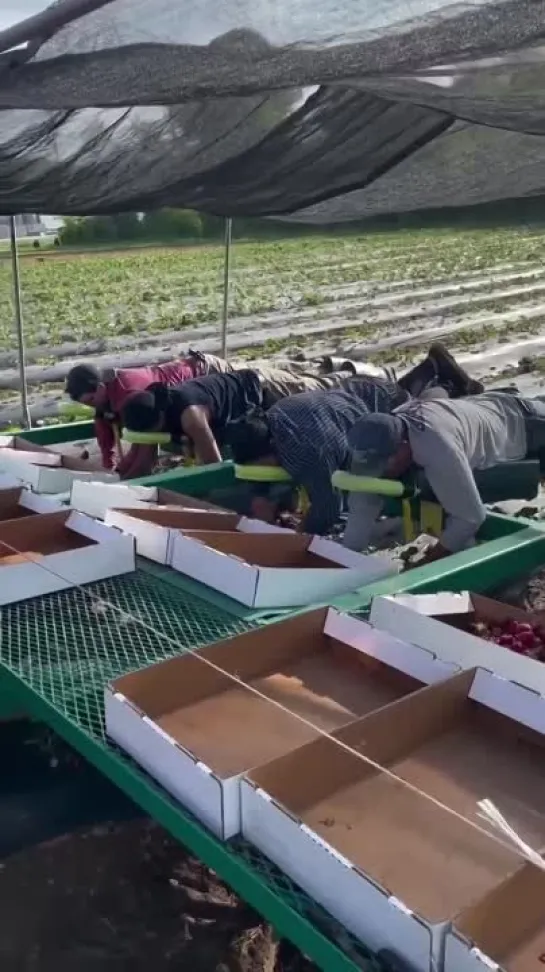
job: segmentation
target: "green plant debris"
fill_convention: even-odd
[[[426,302],[430,304],[449,298],[449,314],[471,313],[471,303],[458,303],[475,295],[475,311],[497,313],[539,300],[541,294],[531,291],[494,298],[493,291],[526,284],[542,285],[545,298],[545,278],[539,279],[539,268],[545,258],[545,238],[508,230],[473,232],[405,232],[364,236],[326,236],[279,241],[237,243],[233,249],[233,266],[229,313],[231,318],[305,310],[325,318],[335,312],[335,303],[347,299],[355,305],[350,312],[370,322],[379,311],[389,308],[387,301],[368,309],[369,301],[379,294],[388,298],[388,282],[394,295],[403,281],[409,292],[388,309],[402,310],[414,302],[416,317],[423,300],[411,299],[410,288],[445,283]],[[130,249],[103,253],[100,249],[77,255],[61,251],[37,257],[33,251],[24,250],[21,261],[21,280],[27,346],[56,346],[66,343],[144,334],[159,335],[164,331],[217,325],[221,311],[223,279],[223,251],[218,247]],[[0,350],[14,348],[10,261],[0,260]],[[537,276],[529,280],[514,273],[508,283],[483,284],[481,290],[467,288],[468,274],[488,274],[501,265],[521,272],[535,264]],[[353,283],[354,291],[345,298],[335,292]],[[459,292],[452,293],[452,282],[462,285]]]

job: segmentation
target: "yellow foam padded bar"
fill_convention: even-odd
[[[140,432],[123,429],[123,440],[131,444],[144,445],[163,445],[170,444],[172,436],[168,433],[158,432]]]
[[[291,477],[283,468],[276,466],[254,465],[235,465],[235,478],[242,481],[270,483],[291,482]]]
[[[368,477],[357,475],[341,470],[337,470],[332,477],[332,483],[334,487],[340,490],[348,492],[360,492],[391,497],[401,497],[405,491],[404,484],[398,481],[378,478]]]

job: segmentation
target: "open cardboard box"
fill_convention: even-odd
[[[447,934],[445,948],[445,972],[488,972],[492,969],[504,972],[539,972],[545,964],[545,872],[532,864],[526,862],[516,874],[509,878],[480,901],[460,914],[455,921],[452,931]]]
[[[204,500],[184,495],[174,491],[160,488],[120,483],[104,483],[95,481],[75,480],[72,485],[70,504],[74,509],[99,519],[104,519],[109,508],[149,508],[154,505],[179,505],[201,510],[219,510],[220,508]]]
[[[105,482],[118,482],[117,474],[102,472],[94,468],[93,464],[77,458],[46,450],[13,437],[13,445],[2,445],[0,440],[0,471],[12,474],[40,493],[62,493],[68,491],[73,481],[77,479],[98,480]]]
[[[58,500],[51,497],[39,495],[26,488],[21,483],[12,488],[0,488],[0,522],[9,520],[16,519],[54,512],[63,508],[62,503]]]
[[[120,678],[105,689],[106,727],[109,735],[168,790],[220,837],[227,840],[240,831],[240,777],[244,772],[305,743],[317,735],[313,726],[329,731],[435,680],[444,679],[453,671],[427,652],[402,644],[390,636],[373,630],[368,624],[333,610],[319,609],[202,649],[198,657],[186,654]],[[229,674],[258,690],[265,699],[235,683]],[[222,672],[205,664],[199,658],[215,663]],[[292,713],[312,722],[312,726],[298,720]],[[280,703],[285,709],[270,704],[267,699]]]
[[[283,607],[304,605],[337,596],[399,571],[399,565],[384,554],[366,555],[353,552],[334,542],[321,538],[280,530],[277,534],[259,535],[245,535],[241,533],[199,532],[177,533],[172,544],[170,564],[173,568],[250,607]]]
[[[432,957],[441,969],[440,953],[448,922],[517,870],[521,856],[497,840],[490,826],[480,818],[477,803],[490,798],[524,840],[534,847],[545,843],[545,781],[544,766],[545,698],[482,669],[459,673],[446,681],[402,698],[333,734],[356,752],[348,751],[326,737],[314,741],[298,751],[251,772],[241,786],[242,831],[245,836],[374,951],[388,949],[403,957],[415,971],[429,972]],[[379,769],[386,766],[396,779]]]
[[[446,661],[451,661],[463,668],[484,667],[507,679],[516,681],[545,695],[545,665],[540,661],[520,655],[507,648],[485,640],[469,629],[476,621],[499,623],[510,618],[535,624],[545,624],[544,612],[534,614],[471,592],[443,593],[419,595],[403,594],[373,598],[369,622],[382,629],[435,652]]]
[[[0,523],[0,605],[8,604],[90,582],[126,573],[135,569],[134,541],[79,513],[64,509],[59,511]]]
[[[150,507],[144,504],[128,509],[113,508],[108,510],[105,517],[105,522],[135,537],[137,553],[161,564],[170,564],[174,540],[179,531],[227,532],[260,533],[285,533],[284,529],[256,520],[252,520],[227,510],[208,510],[192,507],[190,498],[187,498],[188,506],[170,505]]]

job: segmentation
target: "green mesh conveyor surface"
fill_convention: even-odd
[[[63,714],[68,716],[95,739],[103,740],[102,696],[105,683],[116,676],[166,658],[185,649],[199,647],[248,629],[249,624],[195,596],[139,570],[133,574],[8,606],[0,611],[0,660],[28,686],[46,698]]]
[[[195,648],[249,629],[257,620],[237,616],[149,572],[139,570],[134,574],[5,607],[0,612],[0,660],[4,677],[20,690],[18,694],[27,709],[41,716],[85,754],[214,869],[327,972],[374,972],[379,967],[358,945],[268,861],[242,840],[226,845],[220,844],[105,739],[102,690],[109,679],[191,648]]]

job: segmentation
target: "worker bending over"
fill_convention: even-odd
[[[486,517],[486,511],[475,482],[473,470],[489,468],[499,463],[531,458],[545,459],[545,402],[539,399],[525,399],[509,394],[491,392],[460,400],[413,401],[400,407],[392,414],[368,415],[354,425],[349,434],[349,445],[353,450],[352,471],[360,475],[400,479],[412,470],[421,469],[446,515],[445,525],[437,545],[430,549],[426,559],[432,561],[465,548],[473,542]],[[350,549],[363,550],[368,546],[383,505],[382,498],[352,492],[349,503],[349,513],[344,542]]]
[[[130,396],[154,384],[169,386],[206,374],[230,371],[230,366],[223,359],[191,350],[185,358],[157,366],[123,369],[100,369],[90,364],[77,365],[69,372],[66,382],[66,392],[73,401],[93,407],[95,411],[95,432],[102,458],[103,467],[108,470],[115,468],[122,479],[131,479],[151,473],[157,457],[157,447],[152,445],[133,445],[125,456],[122,455],[121,438],[122,425],[121,414],[125,404]]]
[[[406,375],[403,383],[369,376],[343,378],[339,388],[300,394],[280,400],[265,414],[249,416],[228,427],[226,438],[236,464],[279,465],[291,476],[295,486],[304,486],[312,506],[301,527],[306,531],[321,534],[330,532],[341,512],[341,495],[332,487],[331,476],[337,469],[349,469],[351,458],[349,434],[355,424],[370,413],[388,413],[411,399],[410,387],[414,394],[452,394],[459,397],[471,390],[482,390],[482,386],[470,378],[441,344],[431,346],[427,357]],[[272,523],[281,511],[265,485],[255,486],[250,514]]]
[[[129,396],[122,411],[122,420],[125,427],[134,432],[170,434],[174,441],[186,439],[195,458],[202,464],[220,462],[225,429],[229,424],[243,419],[250,413],[263,412],[285,397],[299,393],[302,388],[329,389],[339,386],[351,379],[340,373],[324,376],[291,372],[287,370],[265,367],[261,369],[240,369],[227,374],[209,375],[167,387],[158,383],[151,385],[145,391]],[[396,404],[407,399],[409,394],[400,391]]]
[[[296,485],[306,487],[311,507],[301,527],[308,532],[323,534],[331,530],[341,511],[341,495],[332,487],[331,476],[336,469],[348,467],[350,460],[349,433],[355,424],[372,411],[389,412],[408,398],[408,393],[392,381],[363,377],[355,377],[345,381],[343,388],[297,394],[279,401],[264,414],[249,416],[229,426],[225,438],[231,449],[235,464],[277,465],[285,469]],[[271,522],[275,520],[279,512],[277,505],[264,494],[262,488],[258,486],[250,514]]]
[[[145,391],[131,396],[126,402],[122,412],[122,422],[127,429],[137,432],[170,434],[174,441],[189,440],[196,459],[203,464],[220,462],[222,458],[220,450],[223,440],[223,433],[227,424],[244,416],[250,411],[263,408],[263,385],[257,372],[249,368],[227,374],[210,375],[172,387],[154,384]]]

